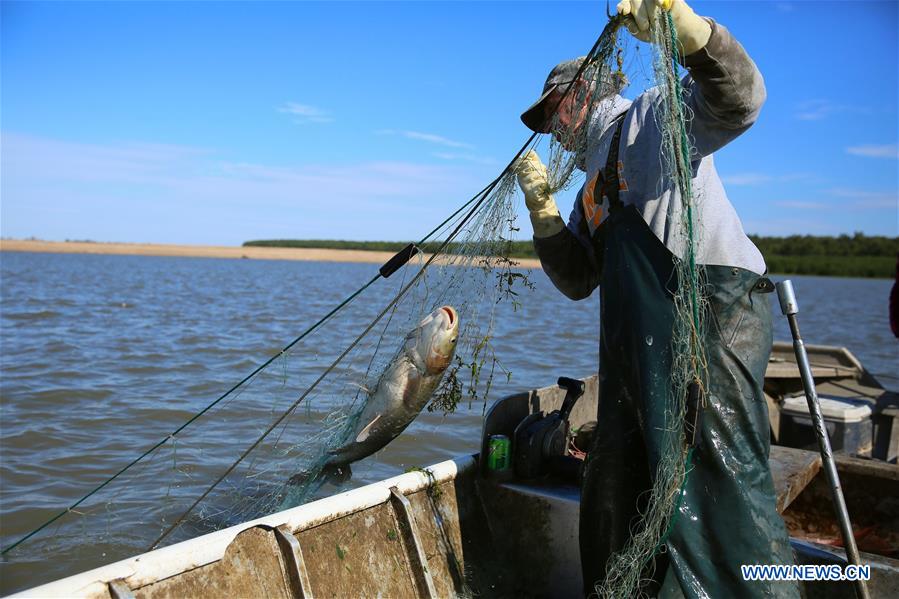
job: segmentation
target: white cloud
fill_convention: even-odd
[[[798,105],[795,117],[800,120],[820,120],[826,117],[836,111],[836,105],[826,100],[811,100]]]
[[[830,195],[851,200],[845,203],[845,207],[852,209],[899,209],[899,196],[895,191],[891,192],[874,191],[849,188],[834,188],[827,191]]]
[[[325,123],[332,122],[333,118],[325,111],[315,107],[294,102],[288,102],[277,110],[280,112],[289,114],[295,117],[293,121],[300,124],[305,123]]]
[[[771,202],[776,206],[789,209],[817,211],[844,211],[899,209],[899,198],[895,192],[884,192],[846,188],[833,188],[823,192],[828,196],[840,199],[823,201],[805,200],[784,200]]]
[[[891,199],[887,198],[865,200],[857,201],[852,207],[860,209],[868,209],[879,210],[886,209],[899,210],[899,202],[895,197]]]
[[[473,149],[474,145],[449,139],[445,137],[436,134],[407,130],[383,129],[376,131],[377,134],[390,135],[399,135],[411,139],[421,141],[453,148],[466,149]]]
[[[773,175],[765,173],[747,172],[745,173],[738,173],[730,175],[722,175],[720,180],[727,185],[736,186],[750,186],[776,182],[785,182],[803,179],[810,177],[807,173],[791,173],[780,175]]]
[[[779,201],[774,203],[775,205],[786,208],[805,210],[813,210],[818,211],[831,209],[832,207],[825,203],[810,201]]]
[[[855,106],[837,103],[830,100],[822,99],[813,99],[799,103],[796,107],[795,118],[800,120],[813,121],[821,120],[836,114],[847,112],[854,113],[867,113],[868,109],[859,106]]]
[[[273,236],[398,239],[419,235],[423,224],[439,222],[450,209],[467,199],[480,182],[461,167],[410,162],[372,161],[335,164],[302,164],[283,166],[221,160],[210,149],[146,144],[81,144],[26,135],[2,134],[2,234],[21,237],[36,235],[47,239],[86,238],[113,241],[149,241],[179,243],[239,243],[247,239]]]
[[[432,155],[443,160],[454,161],[465,161],[488,166],[499,166],[500,164],[497,160],[487,157],[479,156],[471,154],[465,154],[442,152],[435,152]]]
[[[864,190],[841,187],[828,189],[827,192],[831,195],[841,197],[845,197],[858,199],[862,198],[867,199],[878,199],[886,197],[896,197],[895,192],[891,193],[887,192]]]
[[[756,185],[770,182],[773,178],[772,176],[760,173],[742,173],[738,174],[721,176],[722,182],[727,185],[742,186]]]
[[[895,144],[885,144],[881,145],[864,145],[847,147],[846,152],[852,155],[867,157],[882,158],[899,158],[899,147]]]

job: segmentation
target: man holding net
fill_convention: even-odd
[[[792,555],[784,523],[776,511],[773,484],[768,464],[769,424],[762,384],[772,340],[769,294],[773,289],[761,254],[746,235],[714,168],[712,154],[748,129],[756,119],[766,96],[761,74],[741,46],[722,25],[698,16],[681,0],[623,0],[617,8],[632,36],[664,46],[658,22],[670,10],[682,63],[691,74],[683,80],[686,106],[685,130],[692,144],[689,163],[692,198],[683,198],[661,149],[672,125],[659,116],[660,92],[654,87],[631,102],[617,95],[608,70],[594,81],[584,77],[583,58],[559,64],[549,75],[541,98],[521,116],[533,131],[552,133],[558,145],[575,154],[574,163],[587,174],[566,226],[552,197],[552,176],[534,151],[524,156],[517,171],[534,229],[534,245],[546,273],[561,292],[574,301],[588,297],[598,285],[600,292],[600,401],[597,428],[585,465],[581,497],[580,543],[585,593],[624,596],[640,593],[692,597],[799,596],[795,583],[743,581],[741,564],[792,564]],[[685,467],[680,452],[673,456],[662,440],[673,428],[681,444],[684,413],[672,414],[670,397],[679,390],[683,352],[671,333],[685,316],[673,299],[688,248],[701,266],[701,292],[709,324],[700,334],[707,361],[700,434]],[[658,482],[675,465],[688,473],[671,489]],[[692,205],[698,230],[687,235],[682,225],[687,204]],[[666,518],[652,518],[649,502],[667,503]]]

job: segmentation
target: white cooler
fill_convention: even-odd
[[[862,401],[830,396],[819,395],[819,402],[833,451],[847,454],[853,456],[870,457],[872,448],[872,410],[870,405]],[[789,446],[813,450],[819,449],[805,394],[785,397],[781,412],[779,444]]]

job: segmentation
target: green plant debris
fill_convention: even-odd
[[[396,541],[398,537],[397,532],[393,529],[389,529],[387,532],[387,538],[392,541]]]
[[[346,555],[346,550],[345,550],[338,544],[335,545],[337,555],[340,560],[344,560]]]
[[[439,498],[443,493],[438,484],[434,475],[430,470],[420,467],[414,466],[408,468],[406,472],[420,472],[426,475],[428,479],[427,495],[433,499]]]
[[[511,380],[511,372],[505,369],[497,360],[494,348],[490,342],[492,335],[489,331],[477,337],[467,358],[462,358],[461,351],[457,350],[453,365],[447,370],[441,383],[427,407],[428,412],[440,410],[446,415],[455,411],[461,401],[467,397],[469,410],[474,402],[482,401],[485,409],[497,368],[506,375],[507,380]],[[509,257],[516,242],[500,236],[498,245],[492,254],[481,256],[478,262],[479,268],[495,275],[497,290],[496,303],[510,301],[514,312],[521,307],[520,295],[521,290],[532,290],[536,287],[530,279],[530,271],[522,272],[516,269],[520,265]],[[514,216],[504,220],[504,227],[510,234],[519,230],[514,225]]]
[[[482,401],[485,409],[498,367],[506,377],[507,381],[511,379],[511,372],[504,368],[497,358],[490,340],[490,335],[485,335],[475,346],[468,362],[459,355],[455,355],[455,362],[447,371],[444,378],[427,407],[429,413],[440,409],[445,414],[454,412],[462,400],[467,398],[469,409],[476,401]],[[483,379],[483,391],[481,391],[482,378],[486,369],[486,375]]]

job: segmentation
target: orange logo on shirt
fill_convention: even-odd
[[[623,161],[619,160],[617,162],[617,170],[619,185],[619,191],[628,191],[628,187],[625,179],[623,175],[624,169]]]
[[[594,189],[599,175],[598,171],[584,186],[582,196],[582,204],[585,217],[589,225],[591,232],[595,230],[602,222],[603,210],[601,206],[596,204],[594,197]]]

